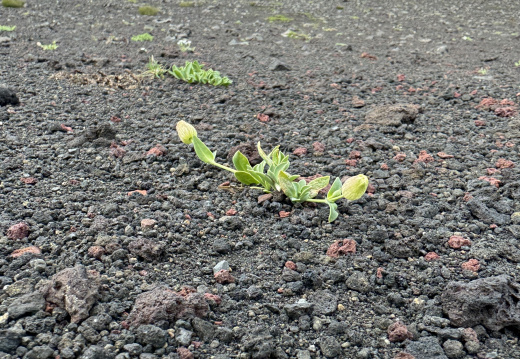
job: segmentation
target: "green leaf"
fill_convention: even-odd
[[[264,161],[262,161],[262,162],[254,166],[253,169],[255,172],[259,172],[264,173],[265,166],[266,162]]]
[[[215,162],[215,154],[210,151],[209,149],[198,137],[194,136],[193,139],[193,143],[195,151],[200,160],[206,163],[210,163],[211,164]]]
[[[257,183],[261,184],[266,192],[269,192],[270,190],[274,185],[274,184],[271,178],[266,175],[266,174],[251,170],[247,172],[252,176],[258,181]]]
[[[328,185],[330,180],[330,176],[325,176],[323,177],[319,177],[309,182],[308,185],[310,188],[310,198],[312,198],[316,197],[319,191],[324,188]]]
[[[329,206],[329,216],[328,220],[330,224],[332,222],[338,217],[339,213],[337,211],[337,204],[332,202],[327,202],[327,203]]]
[[[289,178],[285,172],[281,171],[280,171],[277,178],[280,186],[285,195],[290,198],[295,198],[297,195],[295,187],[292,185],[295,183],[290,181]]]
[[[290,180],[293,181],[300,177],[299,175],[290,175],[288,174]]]
[[[260,156],[269,166],[272,166],[272,162],[269,156],[265,154],[261,147],[260,142],[258,142],[257,145],[257,149]]]
[[[234,174],[237,180],[243,184],[248,185],[254,184],[258,184],[260,182],[249,173],[244,171],[236,171]]]
[[[250,164],[249,161],[245,155],[244,155],[239,151],[237,151],[234,155],[232,159],[233,163],[235,167],[238,171],[248,171],[248,165],[250,168]]]
[[[342,184],[340,179],[338,178],[336,178],[331,187],[327,195],[327,200],[331,200],[336,197],[341,196],[341,188]]]

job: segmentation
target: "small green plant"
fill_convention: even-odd
[[[312,38],[310,35],[302,33],[297,32],[293,30],[288,30],[282,34],[283,37],[287,37],[295,39],[301,39],[306,41],[310,41]]]
[[[8,26],[0,25],[0,32],[10,32],[15,30],[16,28],[16,26]]]
[[[132,36],[131,40],[133,41],[140,42],[149,41],[153,41],[153,39],[154,37],[148,33],[145,33],[133,36]]]
[[[466,41],[470,41],[470,42],[474,40],[470,37],[468,36],[463,36],[462,39]]]
[[[165,68],[155,60],[153,56],[151,56],[147,65],[148,70],[143,73],[143,75],[148,75],[157,78],[163,79],[164,75],[167,71],[167,69]]]
[[[487,75],[488,71],[488,69],[484,68],[480,68],[477,72],[481,75]]]
[[[292,18],[287,17],[283,15],[278,14],[278,15],[271,16],[266,19],[271,23],[276,22],[289,22],[293,20]]]
[[[192,48],[191,45],[191,41],[186,39],[182,39],[177,42],[177,44],[182,52],[184,53],[187,52],[194,52],[195,48]]]
[[[181,1],[179,4],[180,7],[194,7],[195,5],[193,1]]]
[[[15,8],[20,8],[24,6],[25,5],[25,1],[19,0],[2,0],[2,6],[6,7]]]
[[[147,5],[139,7],[138,11],[140,15],[153,16],[157,15],[157,14],[159,11],[159,9],[155,7]]]
[[[520,67],[520,59],[519,61],[514,63],[515,67]]]
[[[47,51],[53,51],[57,49],[58,48],[58,44],[57,46],[56,41],[54,41],[50,44],[46,45],[42,44],[39,42],[36,44],[39,46],[44,50]]]
[[[211,69],[207,70],[203,70],[203,66],[196,61],[191,62],[187,60],[184,67],[179,67],[172,65],[171,69],[167,73],[179,79],[185,81],[189,83],[197,83],[210,84],[214,86],[222,85],[223,86],[229,86],[232,82],[229,78],[225,77],[221,77],[220,72]]]
[[[290,164],[288,155],[284,155],[277,145],[268,155],[264,152],[258,142],[257,149],[263,161],[253,167],[245,155],[238,151],[234,155],[232,160],[236,170],[216,162],[216,152],[212,152],[198,137],[196,130],[193,126],[184,121],[179,121],[176,126],[179,137],[184,144],[194,144],[195,153],[201,161],[231,172],[239,182],[245,185],[255,185],[251,188],[260,189],[267,193],[274,191],[281,191],[294,203],[307,202],[323,203],[329,205],[329,222],[334,221],[339,215],[336,202],[340,199],[345,198],[352,201],[361,198],[368,188],[368,178],[362,174],[349,178],[342,184],[340,179],[336,178],[324,199],[316,198],[320,191],[329,186],[330,176],[318,177],[308,183],[304,180],[294,181],[301,176],[290,174],[286,172]]]

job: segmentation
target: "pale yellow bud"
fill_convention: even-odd
[[[352,201],[361,198],[366,191],[368,187],[369,182],[368,177],[360,173],[359,175],[348,178],[342,186],[342,193],[343,197],[347,199]]]
[[[179,137],[183,143],[187,144],[191,144],[193,140],[194,139],[192,138],[197,136],[197,131],[192,125],[182,120],[177,123],[176,127]]]

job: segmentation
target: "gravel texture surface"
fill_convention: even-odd
[[[520,359],[520,244],[519,107],[520,99],[520,2],[489,0],[463,5],[446,0],[430,1],[198,1],[154,0],[158,13],[153,16],[139,15],[140,1],[29,1],[21,8],[0,7],[0,25],[17,27],[0,33],[0,358],[42,359],[211,358],[493,359]],[[344,178],[361,173],[370,177],[369,193],[355,202],[339,201],[339,219],[329,224],[327,206],[293,204],[276,193],[272,196],[238,185],[230,174],[202,163],[178,137],[174,127],[180,119],[192,123],[220,162],[230,164],[229,150],[240,147],[254,161],[257,140],[267,149],[279,144],[291,157],[291,173],[307,177],[318,175]],[[166,67],[194,59],[234,81],[229,87],[188,84],[169,76],[161,80],[141,76],[151,55]],[[154,40],[138,43],[130,38],[147,32]],[[182,52],[178,40],[190,40],[192,50]],[[43,49],[55,41],[57,49]]]

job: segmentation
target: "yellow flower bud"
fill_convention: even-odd
[[[177,123],[176,127],[179,137],[183,143],[187,144],[191,144],[193,140],[193,137],[197,137],[197,131],[192,125],[182,120]]]
[[[359,175],[351,177],[346,180],[342,186],[342,193],[343,197],[347,199],[352,201],[361,198],[366,191],[368,187],[369,182],[368,177],[360,173]]]

